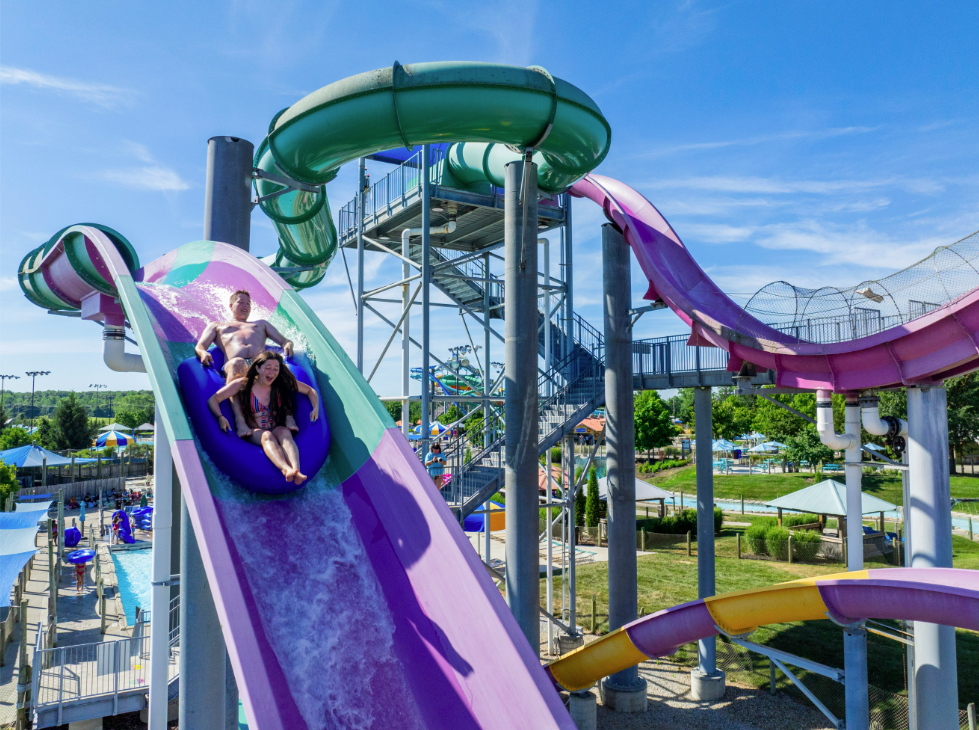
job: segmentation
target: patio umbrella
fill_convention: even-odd
[[[96,446],[101,448],[108,446],[124,446],[130,444],[133,440],[132,436],[120,433],[116,431],[110,431],[99,436],[96,440]]]
[[[771,442],[767,442],[767,444],[772,445],[778,448],[788,448],[786,444],[776,441],[769,441]]]
[[[872,443],[867,443],[869,444],[864,444],[864,448],[879,452],[884,452],[885,448],[876,444]]]
[[[766,453],[773,453],[778,451],[778,447],[772,444],[760,444],[747,450],[750,452],[757,453],[765,452]]]
[[[439,436],[449,430],[447,427],[439,422],[433,422],[431,425],[430,436]],[[421,427],[420,425],[413,429],[412,428],[412,433],[418,436],[421,436]]]
[[[740,449],[740,446],[725,439],[714,440],[712,447],[712,451],[716,452],[721,451],[730,451]]]

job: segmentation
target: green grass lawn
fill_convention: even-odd
[[[638,561],[638,607],[647,614],[695,599],[697,595],[696,548],[692,557],[685,554],[685,543],[675,549],[639,556]],[[810,576],[842,572],[843,566],[831,564],[811,565],[737,559],[736,536],[745,528],[726,526],[716,540],[716,583],[718,593],[763,586]],[[753,642],[769,645],[832,666],[843,667],[842,631],[828,620],[762,626],[750,637]],[[596,633],[608,632],[608,571],[605,563],[579,565],[577,572],[577,622],[588,632],[591,628],[592,594],[596,597],[597,614]],[[903,644],[871,634],[868,638],[871,684],[891,692],[900,693],[905,689]],[[979,700],[979,674],[974,668],[979,665],[979,634],[957,630],[957,644],[959,675],[959,694],[964,703]],[[965,538],[953,537],[953,561],[956,568],[979,569],[979,543],[971,543]],[[695,661],[694,653],[685,650],[673,658],[687,664]],[[752,522],[766,518],[737,515],[731,519],[740,522]],[[767,686],[767,675],[752,675],[759,686]],[[540,595],[546,595],[543,581]]]
[[[802,472],[790,474],[714,475],[714,493],[716,498],[727,499],[739,499],[742,495],[749,500],[767,501],[811,485],[816,482],[815,474]],[[864,474],[862,481],[863,491],[896,505],[903,505],[902,487],[900,475],[895,471],[882,474]],[[660,475],[652,475],[645,480],[670,491],[692,494],[696,491],[696,466],[689,466]],[[951,476],[951,496],[963,498],[979,498],[979,475]],[[844,483],[844,477],[841,473],[823,476]]]

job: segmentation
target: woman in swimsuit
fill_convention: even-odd
[[[268,457],[282,472],[287,482],[300,484],[308,478],[300,472],[299,454],[292,432],[298,430],[293,417],[296,409],[296,392],[302,393],[310,399],[312,406],[310,422],[318,420],[319,398],[314,389],[298,381],[285,365],[281,355],[274,351],[264,351],[255,358],[246,375],[227,384],[209,399],[208,405],[223,431],[230,432],[231,426],[220,411],[219,404],[229,398],[237,398],[251,432],[240,437],[262,447]]]

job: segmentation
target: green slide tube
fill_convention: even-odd
[[[256,151],[255,166],[265,172],[289,177],[311,185],[323,185],[334,179],[342,164],[387,149],[453,141],[445,160],[453,180],[466,187],[489,182],[502,187],[504,166],[533,148],[540,191],[558,194],[600,164],[609,151],[612,129],[593,100],[578,88],[538,67],[526,68],[484,63],[446,62],[403,65],[395,62],[392,67],[356,75],[321,88],[274,117],[267,136]],[[286,278],[296,289],[311,286],[321,280],[338,247],[337,236],[325,190],[315,192],[292,190],[260,203],[277,228],[281,247],[274,264],[306,266],[313,269]],[[260,197],[282,190],[282,186],[262,178],[255,183]]]

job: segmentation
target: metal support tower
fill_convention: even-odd
[[[505,169],[505,366],[506,372],[505,408],[506,560],[506,593],[509,606],[535,654],[539,654],[540,634],[539,624],[538,491],[538,401],[537,378],[538,343],[537,328],[537,170],[533,162],[525,173],[526,160],[508,164]]]
[[[862,509],[862,474],[860,441],[861,423],[859,403],[855,397],[846,400],[844,434],[855,434],[854,446],[845,452],[845,474],[847,514],[846,518],[847,538],[847,571],[861,571],[864,566],[864,551]],[[860,625],[844,629],[845,713],[846,727],[851,730],[869,730],[869,704],[866,630]]]
[[[237,691],[213,599],[204,570],[196,537],[186,506],[186,500],[182,495],[180,542],[180,642],[182,648],[179,661],[180,682],[179,725],[186,730],[237,726],[237,716],[227,717],[226,706],[237,705]],[[208,140],[204,239],[224,242],[248,251],[250,246],[251,183],[254,148],[250,142],[240,138],[220,136]],[[162,618],[164,626],[168,619]]]
[[[911,567],[952,567],[950,492],[948,449],[947,399],[945,387],[908,387],[908,449],[910,502],[906,503],[911,541]],[[958,728],[958,696],[956,662],[955,628],[923,622],[914,622],[914,637],[916,721],[919,728]]]
[[[609,223],[602,225],[603,294],[604,310],[606,430],[608,501],[608,552],[609,628],[614,631],[637,618],[637,576],[635,478],[635,441],[632,364],[632,341],[630,321],[631,297],[630,274],[631,252],[622,233]],[[610,690],[632,692],[640,690],[645,701],[646,681],[639,677],[638,666],[634,666],[603,679],[603,693]]]

